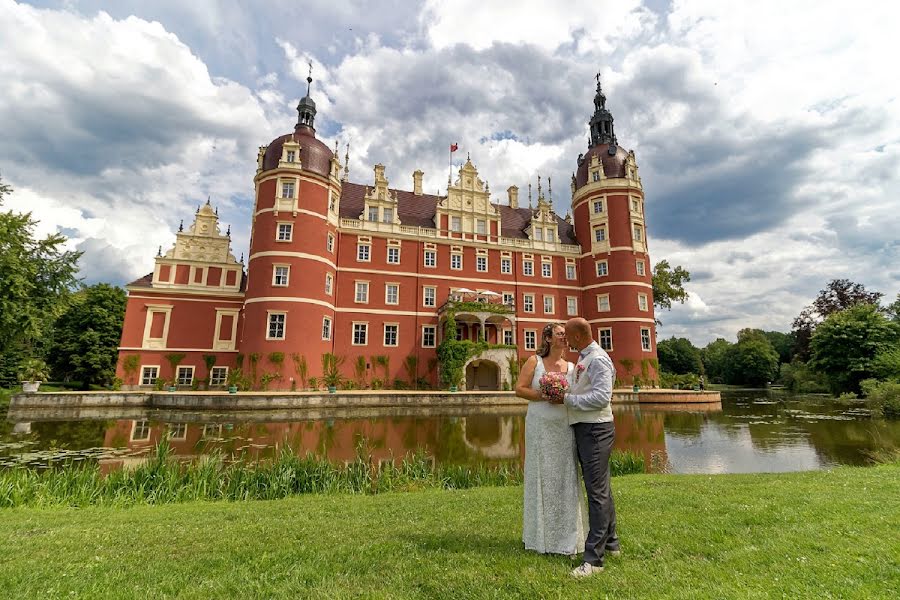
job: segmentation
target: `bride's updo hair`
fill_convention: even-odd
[[[558,327],[565,327],[564,323],[556,322],[552,322],[545,326],[542,331],[542,344],[537,353],[539,357],[543,358],[549,355],[553,337],[553,330]]]

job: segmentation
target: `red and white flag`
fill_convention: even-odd
[[[458,149],[458,143],[454,143],[450,145],[450,151],[451,153],[457,151]]]

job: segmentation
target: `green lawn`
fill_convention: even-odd
[[[204,502],[123,508],[44,509],[22,508],[0,510],[0,596],[12,598],[356,598],[812,598],[891,598],[900,596],[900,465],[777,475],[727,475],[719,476],[637,475],[614,478],[623,556],[609,561],[605,572],[583,582],[568,579],[569,559],[536,555],[520,549],[522,487],[489,487],[458,491],[431,490],[374,495],[305,495],[282,500],[239,503]]]

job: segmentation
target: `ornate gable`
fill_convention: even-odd
[[[476,169],[469,158],[459,170],[459,176],[454,185],[449,185],[447,196],[438,202],[435,218],[435,226],[441,230],[441,217],[446,217],[446,221],[451,231],[455,230],[454,223],[459,225],[458,231],[483,235],[489,235],[492,230],[491,224],[497,222],[493,230],[500,232],[500,213],[498,208],[490,202],[490,190],[489,185],[481,180]]]

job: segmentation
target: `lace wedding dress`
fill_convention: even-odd
[[[525,473],[523,521],[523,541],[526,549],[538,552],[571,555],[583,552],[585,537],[585,510],[582,503],[583,488],[579,475],[574,433],[568,422],[566,406],[533,400],[528,406],[525,428]],[[540,378],[546,373],[543,361],[538,357],[531,387],[538,390]],[[573,366],[570,362],[567,369],[572,370]]]

